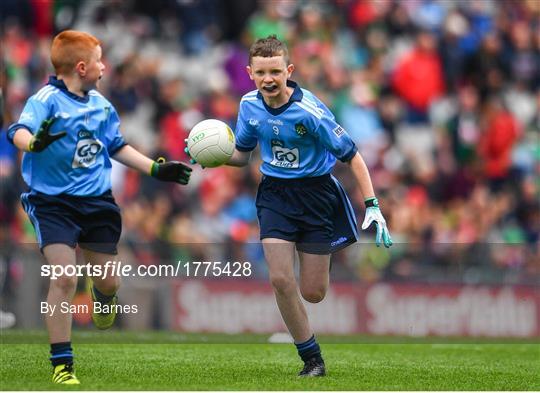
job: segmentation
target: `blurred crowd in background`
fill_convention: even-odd
[[[0,5],[2,54],[3,130],[17,120],[26,99],[41,87],[52,72],[49,55],[52,36],[68,27],[93,33],[102,41],[106,72],[99,89],[115,105],[122,119],[122,131],[128,142],[149,156],[187,161],[183,142],[194,123],[206,118],[220,119],[235,127],[240,96],[255,88],[245,72],[249,47],[255,39],[273,34],[286,41],[296,70],[291,78],[321,98],[355,141],[368,166],[395,244],[390,252],[374,247],[374,232],[361,233],[363,243],[335,255],[333,267],[336,277],[371,282],[382,279],[459,282],[538,283],[540,266],[540,3],[536,0],[493,1],[487,0],[330,0],[326,1],[182,0],[3,0]],[[256,153],[249,168],[195,169],[188,187],[161,183],[115,164],[113,171],[113,192],[123,212],[122,258],[145,264],[171,263],[180,259],[253,261],[258,278],[266,275],[259,239],[254,199],[260,175]],[[1,236],[4,277],[17,271],[14,253],[26,243],[35,243],[34,232],[18,200],[24,188],[19,167],[20,156],[2,131],[0,140]],[[348,189],[360,223],[364,216],[363,199],[346,164],[337,163],[334,173]]]

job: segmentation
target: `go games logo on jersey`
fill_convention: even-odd
[[[289,168],[293,169],[299,167],[299,148],[294,148],[290,149],[285,147],[282,141],[273,139],[271,142],[272,146],[272,152],[273,158],[270,164],[274,166],[285,168]]]
[[[92,166],[96,161],[98,154],[102,151],[103,147],[102,142],[96,139],[93,139],[93,134],[88,131],[81,131],[77,134],[79,139],[76,146],[75,153],[72,164],[72,168],[88,168]]]

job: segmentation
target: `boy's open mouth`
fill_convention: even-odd
[[[274,85],[264,86],[263,85],[263,89],[268,92],[272,92],[276,90],[277,89],[277,85],[273,84]]]

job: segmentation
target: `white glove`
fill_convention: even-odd
[[[381,244],[382,241],[387,249],[393,244],[386,222],[379,208],[378,202],[377,198],[371,198],[365,201],[367,207],[364,220],[361,226],[362,230],[366,230],[370,226],[372,222],[375,222],[377,231],[376,236],[376,244],[378,248]]]

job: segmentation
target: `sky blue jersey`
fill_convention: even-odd
[[[85,97],[80,97],[68,91],[63,81],[51,76],[48,84],[28,99],[18,122],[9,127],[8,138],[12,143],[15,131],[22,127],[35,134],[44,120],[55,117],[56,121],[50,129],[51,135],[66,130],[67,135],[53,143],[40,153],[24,153],[22,164],[22,175],[24,180],[31,189],[49,195],[66,194],[80,196],[96,196],[102,194],[111,188],[110,174],[112,165],[110,159],[126,143],[119,131],[119,116],[110,102],[95,90],[90,90]]]
[[[268,107],[257,90],[248,93],[242,97],[235,131],[236,137],[236,149],[246,152],[253,150],[259,141],[262,160],[261,171],[264,175],[281,178],[299,178],[321,176],[331,172],[337,159],[347,163],[356,153],[358,149],[347,133],[335,120],[334,116],[324,104],[308,90],[302,89],[293,81],[287,81],[288,86],[293,87],[294,91],[288,103],[279,108]]]

